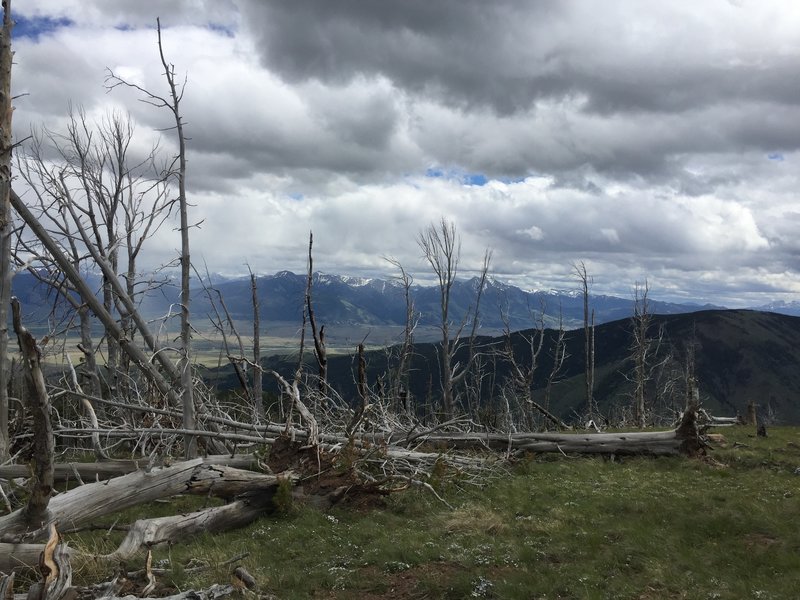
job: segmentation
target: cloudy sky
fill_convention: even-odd
[[[21,140],[33,126],[63,127],[70,101],[97,118],[113,107],[131,112],[142,148],[157,138],[167,116],[121,90],[105,91],[106,67],[154,90],[164,91],[156,44],[155,19],[161,17],[167,59],[188,77],[183,107],[189,141],[189,185],[193,221],[203,221],[193,236],[193,256],[204,259],[212,271],[238,273],[248,261],[258,273],[303,269],[308,230],[314,230],[317,269],[335,274],[376,275],[391,272],[382,256],[396,257],[421,279],[425,269],[414,237],[428,224],[444,216],[456,223],[463,239],[463,274],[479,267],[484,247],[494,249],[494,277],[528,288],[574,288],[570,264],[583,259],[594,279],[594,292],[628,296],[635,281],[648,278],[653,298],[706,301],[737,306],[800,298],[800,153],[800,4],[794,0],[614,1],[476,0],[16,0],[13,86],[16,94],[15,135]],[[152,243],[148,261],[170,259],[179,241],[169,226]],[[175,147],[168,131],[162,147]]]

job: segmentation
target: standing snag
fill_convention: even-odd
[[[11,38],[13,23],[11,16],[11,0],[3,0],[3,22],[0,31],[0,462],[6,461],[10,456],[9,421],[9,399],[8,388],[10,380],[9,357],[8,309],[11,296],[11,240],[14,228],[10,200],[12,177],[11,170],[12,148],[12,116],[11,79],[12,61]]]
[[[438,326],[441,335],[440,358],[440,383],[442,416],[446,420],[453,417],[456,406],[456,388],[466,376],[475,359],[474,346],[474,337],[476,333],[480,299],[485,285],[492,253],[487,250],[484,256],[484,262],[476,292],[476,303],[463,317],[457,326],[451,319],[451,292],[458,273],[461,251],[461,240],[457,232],[455,224],[442,217],[439,223],[430,225],[419,234],[417,241],[424,259],[429,265],[434,274],[439,292],[439,321]],[[473,319],[471,335],[469,342],[470,355],[465,365],[461,365],[455,359],[455,355],[461,345],[459,338],[470,319]]]

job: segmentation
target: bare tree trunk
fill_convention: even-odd
[[[588,413],[589,420],[594,420],[594,400],[593,396],[594,386],[593,375],[594,377],[594,355],[593,348],[594,344],[593,333],[593,314],[590,320],[589,299],[589,289],[591,280],[584,262],[580,261],[581,262],[573,264],[573,270],[580,285],[583,298],[584,334],[585,385],[585,397]]]
[[[364,351],[364,344],[360,343],[357,348],[357,359],[358,363],[357,374],[357,390],[359,398],[359,404],[346,430],[347,437],[353,435],[366,411],[368,403],[368,386],[366,372],[366,361]]]
[[[306,292],[306,305],[309,323],[311,327],[314,344],[314,355],[318,366],[319,386],[319,390],[322,395],[323,401],[327,394],[327,355],[325,341],[324,325],[318,329],[312,303],[313,261],[312,253],[313,237],[313,233],[310,232],[309,236],[308,255],[308,270]]]
[[[179,367],[181,378],[183,414],[183,428],[187,430],[195,430],[195,411],[194,407],[191,362],[190,288],[191,263],[189,241],[188,204],[186,196],[186,140],[183,128],[183,121],[180,111],[180,102],[184,90],[179,93],[175,78],[174,65],[169,64],[164,56],[161,34],[160,20],[157,20],[158,46],[161,63],[164,68],[172,102],[167,105],[174,117],[179,149],[177,159],[178,198],[180,218],[181,248],[180,260],[181,270],[181,356]],[[192,435],[186,435],[184,441],[186,459],[193,458],[197,452],[197,441]]]
[[[634,314],[632,319],[633,331],[633,344],[632,348],[634,367],[634,419],[637,427],[644,428],[646,423],[646,394],[648,358],[650,341],[648,337],[648,330],[650,325],[651,315],[649,309],[649,300],[648,296],[649,288],[647,281],[642,286],[637,283],[634,289]]]
[[[547,379],[545,390],[544,405],[545,410],[549,412],[552,387],[557,381],[567,357],[565,338],[566,335],[563,324],[563,313],[560,307],[559,312],[559,328],[556,337],[555,346],[553,352],[553,364]]]
[[[8,324],[8,311],[11,294],[11,238],[14,230],[10,201],[11,186],[12,120],[11,76],[12,64],[11,38],[13,23],[11,16],[11,0],[3,0],[3,24],[0,33],[0,462],[7,460],[10,455],[9,422],[9,400],[10,366]]]
[[[404,412],[410,415],[412,411],[409,387],[409,372],[411,359],[413,352],[413,334],[418,322],[419,316],[416,311],[411,293],[411,288],[413,281],[412,277],[407,273],[399,261],[392,259],[385,259],[400,270],[399,280],[403,286],[405,303],[405,323],[402,342],[399,351],[398,362],[392,383],[391,396],[397,412]]]
[[[436,278],[439,290],[440,311],[439,315],[440,321],[439,326],[441,334],[440,363],[441,412],[445,421],[453,417],[456,401],[455,388],[465,377],[473,363],[475,356],[473,342],[478,323],[479,305],[491,258],[491,252],[487,250],[484,257],[484,262],[476,297],[476,304],[472,313],[473,320],[470,338],[470,356],[466,365],[455,366],[455,355],[459,347],[459,337],[471,315],[467,313],[455,333],[451,331],[450,310],[450,300],[451,290],[457,276],[460,257],[461,243],[454,224],[443,217],[438,223],[430,225],[419,234],[417,241],[424,259],[428,262]]]
[[[96,360],[96,356],[92,337],[90,312],[88,307],[85,304],[78,308],[78,314],[81,340],[79,347],[83,355],[83,364],[82,375],[85,381],[82,386],[86,393],[93,396],[102,396],[101,384]],[[99,406],[94,408],[100,412]]]
[[[24,521],[29,526],[36,526],[42,521],[47,519],[47,510],[54,483],[53,467],[54,455],[54,437],[49,415],[50,404],[44,376],[41,366],[41,352],[35,339],[22,324],[21,310],[19,302],[16,298],[12,298],[13,323],[22,356],[29,393],[30,410],[33,418],[33,468],[34,482],[24,513]]]
[[[262,382],[263,376],[261,361],[260,336],[261,331],[260,310],[258,295],[257,277],[250,271],[253,312],[253,397],[256,407],[257,413],[262,420],[266,419],[266,415],[263,400],[263,386]]]

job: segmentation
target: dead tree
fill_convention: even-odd
[[[522,408],[523,418],[527,423],[527,428],[533,430],[536,414],[541,415],[558,428],[566,428],[566,424],[540,403],[535,400],[533,396],[534,377],[539,364],[539,359],[544,346],[545,336],[545,326],[544,322],[545,310],[543,301],[538,317],[532,314],[535,327],[529,334],[519,333],[518,338],[527,345],[528,360],[524,363],[517,355],[507,313],[502,311],[501,315],[504,325],[503,347],[500,353],[502,358],[510,367],[510,384],[514,394]],[[563,355],[563,335],[556,339],[556,355]]]
[[[581,261],[573,264],[573,272],[581,287],[583,302],[584,340],[585,386],[585,397],[589,419],[594,420],[594,371],[595,367],[594,352],[594,311],[590,311],[589,304],[590,300],[589,293],[592,280],[588,273],[585,263]]]
[[[313,308],[312,296],[313,274],[313,258],[312,254],[313,240],[313,232],[309,232],[307,282],[305,296],[305,308],[307,312],[308,321],[311,329],[314,345],[314,355],[318,368],[318,389],[321,395],[322,402],[324,402],[328,392],[327,385],[327,350],[326,350],[324,326],[318,327]]]
[[[139,346],[127,338],[114,315],[110,314],[66,256],[62,253],[59,245],[42,225],[18,195],[11,189],[11,201],[13,208],[40,241],[69,280],[103,325],[107,334],[114,337],[123,351],[127,353],[141,371],[161,393],[177,402],[172,383],[159,371]],[[164,369],[174,383],[177,372],[174,365],[166,357],[164,352],[155,352],[154,357]]]
[[[563,367],[568,356],[565,340],[566,334],[563,323],[563,312],[559,307],[559,326],[555,336],[554,346],[552,352],[552,366],[547,378],[544,394],[544,407],[546,411],[550,411],[550,403],[552,388],[559,381]]]
[[[29,406],[33,419],[33,484],[24,514],[25,523],[29,526],[38,525],[41,521],[46,519],[47,509],[53,489],[54,480],[53,476],[54,444],[53,431],[50,419],[50,402],[41,362],[42,356],[37,341],[22,323],[20,302],[12,297],[13,324],[22,356],[28,392]]]
[[[405,304],[405,314],[403,336],[398,351],[397,365],[391,379],[392,390],[391,394],[396,410],[411,415],[412,411],[411,398],[409,382],[410,366],[413,353],[413,335],[419,321],[420,315],[416,310],[411,292],[413,278],[404,268],[398,260],[391,258],[386,258],[387,262],[399,269],[400,273],[397,278],[403,288]]]
[[[658,337],[650,338],[650,329],[653,315],[650,310],[649,291],[649,285],[646,279],[644,284],[635,283],[634,292],[634,313],[631,320],[632,330],[631,357],[633,364],[633,373],[631,379],[634,387],[633,394],[633,406],[634,420],[637,427],[642,428],[646,426],[648,409],[647,394],[647,389],[653,375],[654,370],[661,366],[655,360],[658,355],[663,334],[663,328],[659,329]]]
[[[471,315],[473,319],[473,335],[470,339],[471,349],[475,331],[480,298],[486,279],[491,254],[487,251],[476,299],[476,305],[466,314],[457,326],[452,322],[450,312],[450,300],[452,288],[458,273],[461,249],[461,242],[456,230],[455,224],[442,217],[439,223],[431,224],[419,234],[417,241],[422,253],[423,258],[430,266],[436,279],[439,292],[439,328],[441,335],[440,352],[440,376],[441,408],[444,419],[449,419],[453,417],[456,401],[455,389],[469,371],[475,355],[471,354],[466,363],[462,365],[456,362],[455,355],[460,346],[459,338]]]
[[[186,137],[184,131],[184,123],[180,110],[180,105],[185,90],[186,80],[179,84],[176,78],[175,67],[166,60],[163,49],[160,22],[157,18],[158,51],[168,88],[168,96],[159,95],[138,85],[127,81],[110,71],[107,80],[109,90],[121,85],[133,88],[144,94],[143,101],[156,107],[166,109],[171,115],[174,121],[178,147],[178,152],[174,159],[170,169],[170,175],[177,181],[178,195],[176,200],[180,217],[181,251],[178,261],[181,267],[180,322],[181,355],[179,367],[181,378],[181,388],[183,415],[183,428],[188,431],[195,429],[195,413],[193,395],[191,364],[190,286],[191,265],[189,239],[188,203],[186,195]],[[196,455],[196,441],[191,435],[187,435],[184,442],[187,459]]]
[[[8,459],[10,450],[9,427],[9,398],[10,368],[8,324],[8,310],[11,293],[12,268],[11,263],[11,240],[14,228],[10,202],[12,179],[11,168],[13,143],[12,138],[12,115],[11,80],[12,60],[11,39],[13,24],[11,16],[11,0],[3,0],[3,23],[0,32],[0,463]]]
[[[47,229],[77,270],[93,270],[92,258],[98,256],[100,266],[107,263],[109,272],[116,278],[122,253],[126,254],[125,291],[132,304],[137,296],[137,259],[145,240],[156,231],[168,214],[168,206],[164,198],[165,187],[155,166],[155,148],[141,164],[129,165],[128,150],[134,136],[131,121],[114,112],[98,123],[89,123],[83,110],[71,111],[66,135],[49,131],[35,132],[24,156],[19,160],[20,174],[28,185],[34,198],[33,208],[40,223]],[[78,317],[81,340],[79,346],[84,356],[83,371],[88,379],[87,391],[100,395],[100,378],[91,331],[92,318],[88,307],[47,250],[27,239],[23,232],[18,241],[21,250],[35,257],[35,261],[27,264],[30,272],[53,289],[66,300]],[[103,305],[108,314],[118,314],[123,331],[132,340],[136,332],[132,317],[110,276],[103,271]],[[120,359],[118,344],[112,336],[107,336],[106,368],[109,375],[108,390],[116,391]],[[54,151],[60,157],[56,162],[47,156]]]
[[[258,289],[257,278],[248,265],[251,282],[252,305],[253,311],[253,349],[252,353],[253,369],[253,397],[257,412],[260,418],[265,419],[266,417],[263,400],[263,383],[262,385],[263,373],[261,363],[261,357],[260,338],[261,332],[260,309],[258,294]]]

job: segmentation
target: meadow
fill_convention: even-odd
[[[484,598],[769,599],[800,598],[800,429],[771,427],[767,438],[756,438],[751,426],[717,429],[724,437],[702,458],[626,458],[611,460],[585,456],[527,455],[495,471],[482,487],[464,484],[457,476],[437,474],[429,481],[452,509],[421,487],[397,492],[374,504],[345,503],[326,512],[284,500],[275,513],[244,528],[154,550],[154,565],[162,569],[159,581],[180,590],[206,588],[214,582],[229,583],[233,566],[241,564],[256,578],[262,595],[280,598]],[[71,546],[99,553],[114,548],[125,534],[114,526],[140,518],[193,510],[203,500],[181,496],[168,501],[142,506],[97,524],[95,530],[67,536]],[[74,572],[77,583],[94,583],[110,575],[85,564]],[[244,554],[233,565],[226,562]]]

